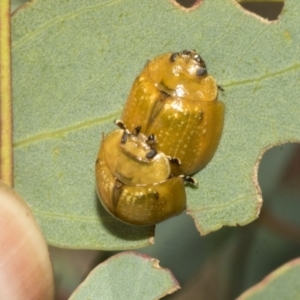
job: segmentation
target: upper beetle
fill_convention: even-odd
[[[208,74],[205,62],[195,50],[185,50],[181,52],[165,53],[148,62],[134,83],[124,108],[122,118],[129,130],[133,130],[136,126],[141,126],[141,132],[147,135],[152,134],[156,135],[158,142],[157,149],[176,159],[172,166],[172,175],[178,175],[183,174],[188,175],[193,174],[205,167],[213,156],[218,146],[222,132],[224,120],[224,104],[218,100],[218,86],[214,78]]]

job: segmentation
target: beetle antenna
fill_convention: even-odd
[[[152,135],[149,135],[146,141],[146,143],[151,147],[149,148],[154,149],[157,143],[157,142],[156,138],[154,134],[150,134]]]
[[[126,130],[127,129],[125,125],[122,120],[117,119],[113,122],[121,129]]]
[[[125,144],[127,141],[129,133],[128,134],[127,130],[125,130],[121,139],[121,144]]]
[[[119,127],[119,128],[124,130],[123,136],[122,136],[121,140],[121,144],[125,144],[127,140],[127,139],[130,134],[129,130],[128,130],[122,120],[118,120],[118,119],[113,122]]]
[[[141,126],[136,126],[138,127],[135,127],[132,133],[135,137],[136,136],[140,133],[141,129]]]

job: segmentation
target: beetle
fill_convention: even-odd
[[[220,140],[223,128],[225,105],[217,99],[219,87],[213,77],[207,73],[207,68],[205,62],[195,50],[185,50],[180,52],[162,54],[147,63],[140,74],[134,82],[122,113],[122,120],[127,126],[129,130],[133,130],[137,125],[141,126],[141,132],[146,135],[153,134],[157,137],[158,142],[157,149],[174,158],[172,165],[172,174],[176,176],[181,174],[192,175],[205,167],[214,155]]]
[[[115,217],[124,222],[135,225],[153,225],[173,216],[180,214],[186,207],[186,198],[184,182],[187,181],[193,184],[193,180],[188,176],[171,176],[170,160],[164,153],[156,150],[157,142],[154,135],[146,136],[140,132],[141,127],[136,127],[131,133],[126,127],[123,122],[118,120],[116,123],[120,128],[111,132],[103,138],[97,158],[95,168],[97,189],[100,200],[107,211]]]

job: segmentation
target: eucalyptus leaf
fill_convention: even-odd
[[[260,282],[242,294],[237,300],[267,300],[271,299],[276,300],[282,300],[280,299],[291,300],[298,299],[300,292],[300,283],[299,279],[300,273],[300,259],[298,258],[285,264],[276,270],[271,273]]]
[[[300,140],[299,86],[300,72],[299,55],[300,35],[299,2],[295,0],[285,0],[284,11],[277,22],[268,22],[248,14],[231,0],[204,1],[198,8],[188,13],[181,10],[169,1],[151,0],[95,1],[39,0],[26,5],[15,14],[12,22],[15,174],[15,188],[30,205],[49,243],[60,246],[75,248],[126,249],[141,247],[152,242],[153,228],[124,225],[107,214],[98,201],[95,190],[94,165],[102,134],[114,130],[113,119],[120,117],[122,108],[134,80],[147,60],[165,52],[196,49],[205,60],[209,71],[226,91],[218,96],[226,105],[225,125],[223,135],[217,152],[210,164],[194,177],[199,183],[199,189],[187,188],[187,209],[194,219],[197,227],[202,235],[226,226],[245,225],[257,218],[262,202],[257,179],[257,169],[261,155],[268,148],[276,144]]]
[[[131,252],[125,252],[115,255],[94,269],[80,286],[75,291],[68,300],[96,299],[119,300],[125,299],[138,300],[142,299],[145,300],[159,299],[166,295],[174,292],[180,288],[178,283],[169,270],[160,267],[157,260],[142,254]]]
[[[273,3],[280,2],[284,2],[284,0],[237,0],[237,2],[242,3],[268,3],[266,2]]]

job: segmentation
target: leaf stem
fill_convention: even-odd
[[[13,140],[12,131],[12,110],[11,77],[11,51],[10,18],[10,0],[1,0],[0,3],[0,179],[8,185],[13,186],[13,159],[12,138]]]

